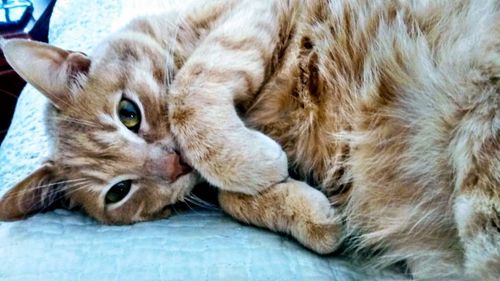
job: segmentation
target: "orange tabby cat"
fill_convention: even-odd
[[[367,0],[207,1],[180,14],[174,13],[138,19],[103,41],[90,56],[31,41],[13,40],[3,43],[3,52],[16,71],[49,98],[57,110],[50,122],[57,136],[57,151],[44,165],[6,194],[0,203],[0,219],[19,219],[46,209],[61,201],[71,208],[77,206],[104,223],[128,223],[164,217],[170,214],[170,205],[183,199],[201,178],[222,189],[219,198],[222,208],[239,220],[289,234],[320,254],[335,251],[343,241],[351,252],[368,251],[377,257],[373,262],[380,267],[405,261],[415,279],[446,279],[497,280],[500,276],[500,6],[497,0],[441,0],[437,1]],[[288,168],[300,179],[324,192],[288,177]]]

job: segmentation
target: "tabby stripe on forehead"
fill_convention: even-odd
[[[150,60],[152,59],[147,59],[147,55],[143,55],[145,56],[142,60],[143,62],[148,61],[150,66],[150,71],[153,75],[154,80],[162,84],[166,82],[167,77],[166,76],[166,72],[171,71],[168,69],[163,69],[166,67],[162,61],[166,61],[165,57],[159,57],[159,55],[157,59]],[[128,81],[134,77],[130,77],[130,75],[137,66],[136,64],[139,60],[132,62],[126,60],[121,63],[121,67],[122,71],[120,80],[123,85],[122,88],[126,88],[126,85],[131,81]]]
[[[127,68],[132,67],[134,63],[147,60],[152,67],[151,71],[155,79],[163,84],[165,78],[164,61],[165,51],[153,37],[147,36],[146,34],[137,32],[128,32],[113,46],[116,48],[119,55],[118,59],[125,63],[122,67]]]

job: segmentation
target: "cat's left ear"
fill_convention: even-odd
[[[33,214],[47,210],[53,207],[62,200],[66,200],[62,187],[56,176],[56,168],[53,162],[48,161],[7,192],[0,200],[0,220],[9,221],[23,219]]]
[[[22,39],[2,40],[2,50],[7,61],[20,76],[50,99],[57,108],[62,109],[72,100],[69,91],[71,83],[74,83],[79,76],[88,74],[91,63],[89,57],[82,53],[69,51],[44,43]]]

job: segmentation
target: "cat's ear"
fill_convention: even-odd
[[[22,39],[2,40],[2,50],[7,61],[20,76],[48,97],[57,108],[62,109],[72,100],[69,91],[70,85],[81,75],[86,75],[90,67],[91,61],[85,54],[66,50],[48,44]]]
[[[60,200],[64,200],[64,197],[61,185],[57,181],[55,173],[56,168],[52,162],[46,162],[39,168],[20,182],[13,188],[6,193],[0,200],[0,220],[6,221],[23,219],[34,214],[51,208]]]

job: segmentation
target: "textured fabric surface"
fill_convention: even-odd
[[[24,221],[4,223],[0,221],[0,280],[224,280],[377,280],[402,279],[397,277],[389,278],[389,274],[362,272],[339,257],[322,257],[306,250],[289,238],[264,230],[242,225],[217,211],[187,211],[165,220],[137,224],[129,226],[104,226],[79,213],[57,210],[51,213],[39,214]],[[168,8],[172,2],[158,1],[97,1],[60,0],[56,5],[51,23],[50,40],[53,44],[74,50],[89,51],[97,41],[135,15]],[[43,121],[46,99],[31,87],[27,86],[20,97],[11,128],[0,149],[0,195],[36,168],[50,153],[50,140],[47,136]]]

